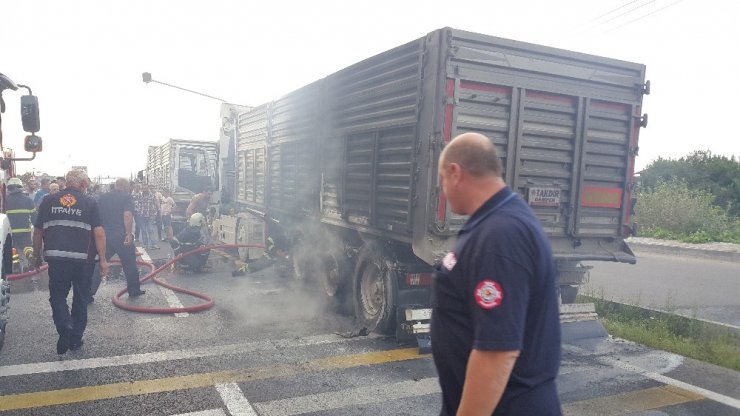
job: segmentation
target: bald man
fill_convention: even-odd
[[[549,242],[538,220],[528,205],[504,183],[500,160],[490,140],[481,134],[467,133],[454,138],[444,149],[439,159],[439,173],[442,189],[452,211],[470,217],[459,232],[455,246],[437,267],[434,278],[434,305],[431,330],[433,355],[438,372],[443,395],[442,415],[562,415],[555,383],[560,361],[560,332],[555,267]]]

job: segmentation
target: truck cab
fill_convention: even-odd
[[[6,329],[9,319],[10,283],[8,277],[12,270],[13,265],[12,254],[12,238],[10,222],[5,212],[5,203],[6,181],[15,175],[14,166],[15,161],[26,161],[35,159],[36,152],[42,151],[42,139],[34,134],[40,130],[40,123],[38,101],[37,97],[33,95],[29,87],[21,84],[17,84],[4,74],[0,73],[0,351],[4,344]],[[26,151],[34,153],[31,158],[16,158],[11,150],[3,146],[2,118],[6,108],[3,94],[6,90],[15,91],[19,88],[25,88],[30,93],[21,97],[21,117],[24,130],[30,134],[24,139],[24,147]]]

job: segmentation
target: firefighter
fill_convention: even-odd
[[[206,223],[204,215],[197,212],[190,216],[188,222],[188,226],[184,229],[174,238],[170,242],[176,256],[196,249],[205,245],[202,229]],[[206,265],[209,255],[209,249],[204,252],[182,258],[180,264],[182,268],[195,272],[201,271]]]
[[[32,217],[35,212],[35,205],[32,199],[23,192],[23,183],[18,177],[12,177],[7,184],[7,193],[5,206],[7,215],[9,219],[11,227],[13,246],[18,256],[22,270],[27,269],[28,261],[25,248],[32,247],[32,241],[31,237],[32,229]]]

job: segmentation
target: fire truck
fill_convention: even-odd
[[[8,276],[11,272],[13,265],[12,238],[10,222],[5,212],[5,201],[6,181],[15,175],[14,166],[15,161],[29,161],[34,159],[37,152],[42,151],[42,138],[34,134],[40,130],[40,123],[38,98],[32,94],[30,87],[16,83],[4,74],[0,73],[0,206],[0,245],[0,350],[4,346],[6,328],[9,318],[10,285]],[[31,158],[14,158],[13,150],[3,147],[2,115],[5,111],[6,106],[2,94],[7,90],[16,91],[20,88],[25,88],[29,94],[21,96],[21,114],[23,129],[30,134],[24,138],[24,149],[33,154]]]

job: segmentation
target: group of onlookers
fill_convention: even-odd
[[[159,249],[156,241],[165,241],[171,239],[173,234],[171,219],[172,210],[175,206],[174,200],[170,195],[169,191],[165,190],[161,191],[153,191],[149,185],[145,184],[135,184],[132,191],[132,197],[134,204],[135,235],[137,240],[141,241],[142,245],[148,249]]]
[[[150,249],[158,249],[157,241],[166,241],[173,237],[171,218],[172,211],[175,207],[175,203],[168,190],[155,191],[147,184],[134,183],[130,193],[135,207],[134,218],[136,240],[141,242],[144,247]],[[64,177],[51,178],[45,176],[39,180],[37,190],[35,181],[31,181],[25,184],[18,178],[13,178],[8,181],[8,200],[6,200],[6,212],[9,202],[14,211],[11,215],[24,218],[17,221],[17,226],[12,226],[14,233],[19,232],[18,238],[14,238],[20,245],[13,244],[20,252],[23,247],[30,246],[31,223],[35,217],[35,212],[45,196],[51,194],[55,194],[66,187]],[[96,200],[103,194],[114,189],[114,183],[110,187],[97,184],[92,184],[87,190],[86,194]],[[33,207],[31,213],[26,211],[29,199]],[[30,218],[25,218],[26,214],[30,214]],[[22,208],[23,212],[15,211]]]

